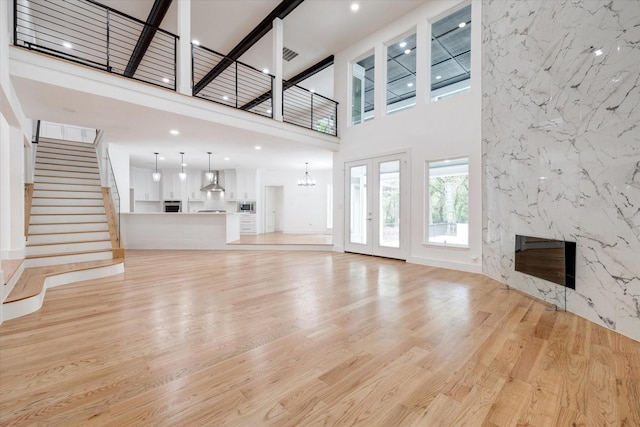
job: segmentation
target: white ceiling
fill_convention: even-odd
[[[269,169],[304,169],[304,162],[309,162],[310,170],[331,169],[333,152],[328,149],[187,117],[129,104],[18,78],[14,82],[25,112],[29,117],[101,129],[105,130],[109,141],[130,152],[132,165],[151,167],[154,161],[153,152],[158,151],[167,159],[158,167],[179,167],[179,151],[185,151],[185,163],[200,168],[207,168],[207,151],[212,151],[211,168],[247,167]],[[338,52],[421,5],[428,0],[403,1],[359,0],[360,10],[354,13],[350,10],[351,0],[306,0],[284,19],[284,45],[300,54],[290,62],[285,62],[284,71],[285,78],[293,76],[330,55]],[[266,16],[281,2],[276,0],[191,0],[192,38],[197,38],[202,45],[226,55],[238,43]],[[259,69],[266,67],[272,69],[272,41],[270,32],[241,57],[241,61]],[[154,0],[101,0],[102,3],[142,20],[146,20]],[[333,66],[300,84],[328,97],[333,98]],[[177,34],[177,0],[172,3],[161,27]],[[172,128],[180,129],[180,135],[172,136],[167,131]],[[261,145],[264,149],[256,151],[254,145]]]

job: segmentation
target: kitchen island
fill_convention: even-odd
[[[123,243],[126,249],[226,249],[226,243],[238,240],[240,236],[239,214],[231,213],[201,212],[199,213],[121,213],[120,218]]]

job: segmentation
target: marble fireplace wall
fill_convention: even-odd
[[[483,5],[482,81],[483,99],[483,271],[489,276],[543,300],[564,307],[565,288],[514,271],[514,235],[519,234],[568,240],[577,242],[576,290],[567,289],[568,310],[640,341],[640,24],[640,2],[627,0],[597,1],[588,0],[542,1],[484,0]]]

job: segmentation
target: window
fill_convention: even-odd
[[[352,64],[352,124],[355,125],[374,118],[374,87],[375,65],[375,57],[373,54],[361,60]]]
[[[471,56],[471,6],[469,5],[456,11],[433,23],[431,27],[431,100],[435,101],[469,91],[470,90]]]
[[[416,68],[416,34],[414,33],[396,40],[386,46],[387,58],[387,68],[386,97],[387,113],[395,112],[415,105],[415,98],[416,92],[415,88]]]
[[[468,157],[427,163],[428,179],[427,185],[428,191],[428,211],[426,221],[427,227],[427,243],[460,246],[468,246],[468,232],[469,166]]]

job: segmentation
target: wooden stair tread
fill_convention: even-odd
[[[90,261],[57,265],[51,266],[26,268],[12,291],[8,296],[4,303],[9,303],[32,297],[39,294],[43,290],[44,281],[46,277],[63,273],[86,270],[101,267],[119,264],[124,260],[109,259],[109,260]]]
[[[87,222],[43,222],[35,224],[30,223],[29,225],[36,225],[34,226],[43,225],[74,225],[95,224],[105,224],[108,222],[106,221],[89,221]],[[34,233],[29,233],[29,235],[33,234]],[[52,233],[55,234],[59,234],[57,233]]]
[[[106,249],[88,250],[82,251],[66,252],[47,254],[31,255],[27,255],[24,259],[38,259],[42,258],[61,257],[66,256],[79,255],[99,253],[108,252],[112,252],[113,248],[108,248]]]
[[[104,232],[108,232],[108,230],[93,230],[71,231],[60,232],[38,233],[29,233],[29,236],[36,236],[55,235],[59,235],[76,234],[91,233]],[[86,223],[81,223],[84,224],[88,224]]]
[[[24,259],[9,259],[0,261],[1,269],[4,274],[4,286],[11,280],[13,276],[19,268],[22,263],[23,263]]]

